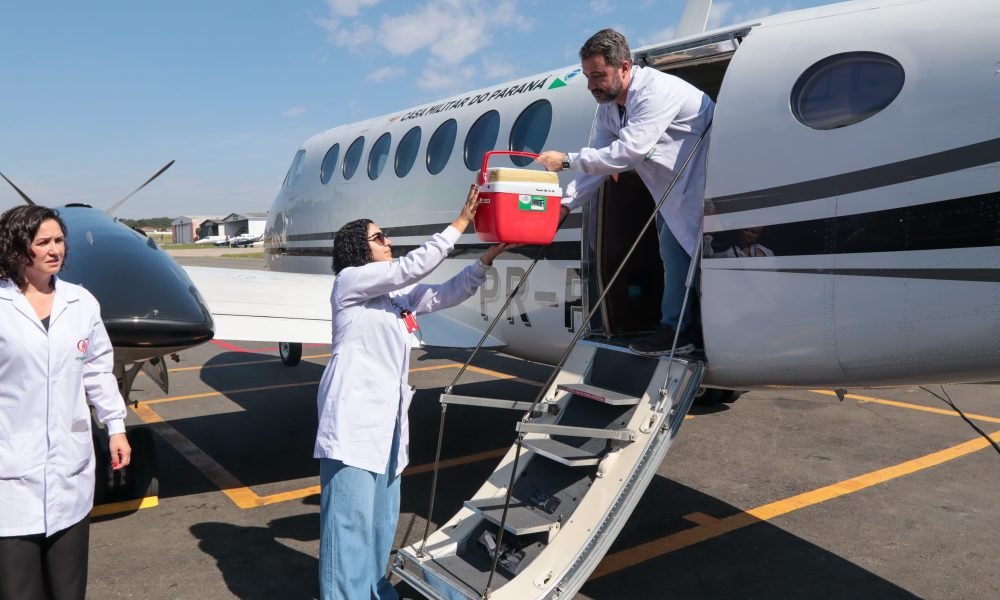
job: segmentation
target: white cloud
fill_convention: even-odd
[[[532,24],[530,20],[517,12],[515,1],[507,0],[493,3],[482,0],[432,0],[415,12],[383,17],[379,29],[379,40],[383,47],[392,54],[405,56],[426,48],[435,60],[448,64],[457,64],[486,47],[492,42],[491,31],[513,28],[522,31],[530,30]]]
[[[390,80],[397,79],[405,73],[405,69],[397,66],[386,66],[371,72],[365,77],[366,81],[377,83],[383,83]]]
[[[497,56],[490,56],[483,59],[483,67],[482,72],[485,77],[492,80],[512,79],[517,73],[517,68],[511,63]]]
[[[296,118],[306,112],[306,107],[298,105],[289,108],[281,113],[283,117],[290,118]]]
[[[590,8],[593,13],[599,15],[608,13],[612,11],[613,7],[609,0],[591,0],[590,4]]]
[[[325,0],[332,14],[340,16],[353,17],[357,17],[362,9],[376,5],[381,0]]]
[[[449,92],[457,91],[468,87],[468,83],[474,79],[475,71],[471,66],[446,65],[432,59],[428,63],[417,81],[417,85],[424,89],[433,90],[443,95]]]
[[[347,47],[352,50],[358,50],[374,38],[375,30],[365,23],[356,20],[343,25],[336,19],[316,19],[316,23],[327,32],[327,41],[337,46]]]
[[[671,26],[650,33],[639,38],[635,47],[643,46],[670,40],[675,36],[675,27]]]

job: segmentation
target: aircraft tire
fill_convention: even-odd
[[[132,462],[124,469],[117,471],[112,470],[109,463],[110,458],[106,448],[96,448],[95,505],[130,500],[137,500],[158,495],[158,466],[155,443],[151,429],[144,427],[129,429],[126,433],[132,452]]]
[[[700,388],[694,400],[694,405],[701,406],[714,406],[724,403],[732,403],[743,393],[742,391],[711,388]]]
[[[146,427],[137,427],[128,431],[127,435],[132,451],[133,460],[126,469],[130,471],[126,478],[126,493],[130,499],[139,499],[158,496],[159,481],[158,476],[158,463],[155,442],[152,430]]]
[[[302,343],[279,342],[279,353],[282,363],[286,366],[295,366],[301,361],[302,353]]]

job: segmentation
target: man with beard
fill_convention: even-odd
[[[634,169],[646,186],[654,200],[658,201],[677,176],[677,172],[711,122],[714,104],[706,94],[679,78],[646,67],[634,66],[626,38],[612,29],[603,29],[589,38],[580,50],[582,71],[588,82],[588,89],[599,103],[591,145],[575,152],[545,151],[536,160],[551,172],[570,168],[578,173],[567,189],[562,208],[562,216],[586,202],[607,176]],[[703,211],[707,143],[702,143],[656,216],[660,255],[665,267],[660,326],[654,334],[631,345],[633,351],[651,356],[669,353],[676,331],[684,332],[690,324],[690,306],[681,314],[685,291],[685,280],[698,239]],[[676,354],[691,354],[696,346],[682,334],[678,339]]]

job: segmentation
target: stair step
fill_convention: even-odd
[[[558,512],[554,515],[549,514],[541,508],[523,500],[512,497],[508,511],[504,529],[514,535],[518,536],[544,532],[550,532],[553,528],[558,526]],[[468,500],[464,502],[465,507],[480,514],[495,525],[499,526],[502,518],[505,501],[505,497],[501,497],[472,500]]]
[[[597,465],[607,452],[606,448],[596,452],[590,450],[586,448],[579,448],[550,438],[524,439],[522,445],[539,455],[559,463],[572,467]]]
[[[556,389],[569,392],[575,395],[599,402],[612,405],[621,406],[637,405],[641,398],[587,384],[559,384]]]
[[[440,394],[440,400],[441,404],[455,404],[488,408],[495,408],[521,411],[523,412],[529,410],[532,406],[532,402],[478,397],[450,394]],[[535,412],[540,413],[553,412],[557,405],[541,402],[535,405]]]
[[[516,424],[516,430],[521,433],[538,433],[556,436],[578,437],[600,439],[609,439],[628,442],[633,442],[636,438],[636,433],[628,429],[605,429],[585,427],[568,426],[527,422],[521,421]]]

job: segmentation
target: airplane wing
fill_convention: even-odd
[[[215,338],[226,340],[303,343],[329,343],[331,338],[331,310],[329,298],[334,275],[285,273],[269,271],[185,266],[185,270],[205,300],[215,321]],[[415,345],[458,348],[472,348],[479,341],[482,331],[450,317],[446,311],[420,316],[420,339]],[[490,336],[482,346],[488,348],[499,348],[505,344]]]

